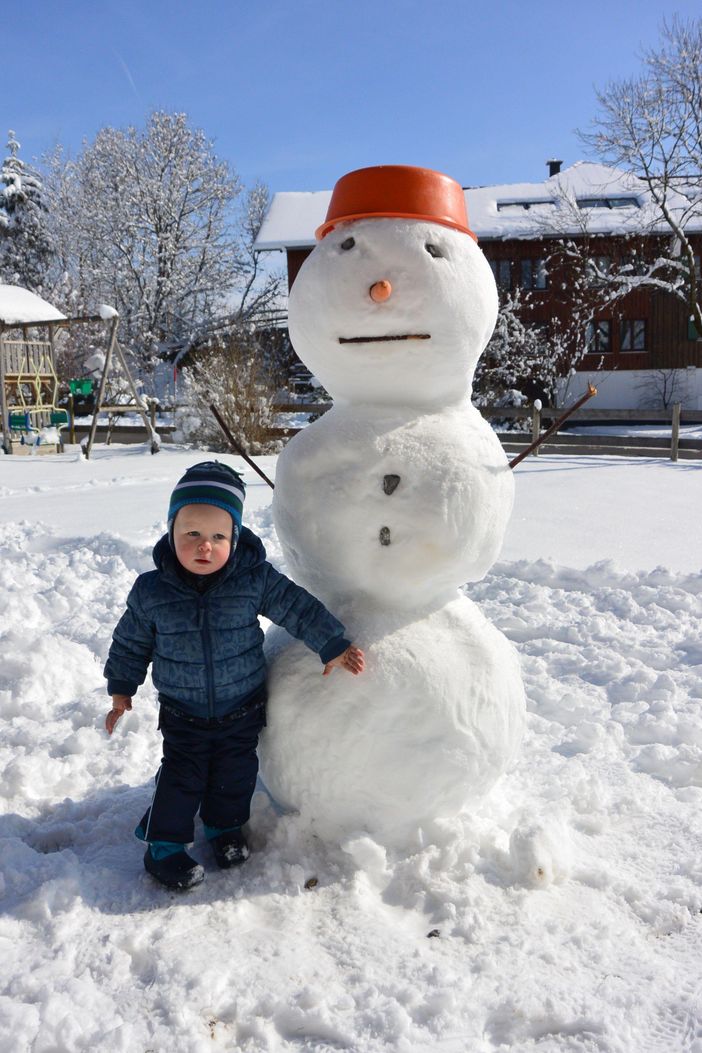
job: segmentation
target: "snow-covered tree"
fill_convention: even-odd
[[[597,96],[600,109],[592,130],[581,137],[605,160],[637,176],[646,187],[657,207],[658,217],[667,227],[670,235],[667,245],[648,262],[645,272],[628,276],[638,278],[638,284],[658,285],[685,302],[698,331],[702,333],[702,308],[700,304],[700,278],[689,233],[691,225],[702,220],[702,19],[686,21],[677,17],[663,23],[661,44],[643,54],[643,71],[640,75],[608,84]]]
[[[59,151],[50,160],[60,278],[73,311],[89,309],[102,300],[115,306],[120,313],[120,339],[132,352],[143,371],[157,358],[189,341],[198,330],[226,311],[226,299],[238,285],[244,285],[248,276],[240,255],[233,208],[242,186],[228,164],[215,157],[212,144],[201,130],[190,128],[186,115],[154,112],[143,130],[103,128],[75,160],[66,160]]]
[[[219,314],[202,320],[201,325],[190,332],[188,340],[183,340],[178,348],[177,358],[179,362],[195,360],[205,349],[233,340],[242,345],[253,347],[251,333],[255,333],[254,341],[263,360],[273,359],[269,363],[273,372],[278,371],[283,359],[293,357],[288,345],[286,349],[273,327],[284,312],[282,293],[285,279],[281,271],[271,271],[262,265],[260,253],[254,249],[255,241],[270,203],[269,191],[265,185],[258,183],[245,194],[237,215],[237,231],[236,252],[238,271],[236,283],[229,292]]]
[[[52,246],[49,232],[41,178],[36,171],[19,157],[21,146],[14,133],[10,129],[7,144],[8,153],[0,169],[0,282],[19,285],[37,293],[44,292],[45,280],[52,256]]]
[[[475,401],[480,405],[519,405],[538,398],[550,405],[555,405],[557,389],[564,378],[574,375],[585,355],[593,351],[592,333],[598,311],[607,305],[610,316],[616,310],[605,284],[593,277],[593,267],[604,267],[602,261],[597,262],[588,238],[551,238],[544,257],[552,294],[553,313],[547,321],[535,321],[531,294],[520,287],[501,294],[499,313],[494,332],[477,368],[474,383]]]
[[[235,313],[242,319],[260,319],[279,307],[284,283],[284,277],[281,272],[264,269],[261,264],[261,254],[255,251],[254,245],[264,219],[270,205],[270,195],[268,187],[258,181],[246,194],[239,216],[239,227],[240,231],[238,256],[241,264],[241,274]]]
[[[478,364],[474,384],[474,400],[480,405],[518,405],[538,397],[553,403],[558,374],[560,346],[546,327],[532,324],[528,320],[528,297],[518,288],[506,294],[502,300],[495,329],[488,345]]]
[[[548,274],[553,312],[548,325],[549,354],[561,378],[571,377],[581,365],[584,356],[597,350],[596,332],[599,318],[605,315],[610,322],[623,314],[626,296],[642,288],[680,296],[680,279],[667,251],[671,239],[650,231],[657,218],[655,210],[641,208],[643,218],[637,226],[629,222],[623,232],[613,230],[604,234],[597,231],[592,212],[578,203],[577,193],[565,178],[555,184],[554,197],[556,207],[543,213],[534,223],[543,240],[545,268]]]

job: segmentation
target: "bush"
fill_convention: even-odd
[[[234,436],[252,454],[276,452],[281,444],[269,437],[268,430],[274,423],[274,402],[281,382],[270,362],[265,360],[255,334],[244,329],[231,333],[208,349],[200,349],[181,373],[182,385],[178,418],[179,430],[183,440],[219,452],[231,449],[209,407],[214,403]]]

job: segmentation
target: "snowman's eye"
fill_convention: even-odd
[[[355,240],[353,237],[349,237],[340,244],[340,248],[345,251],[352,249],[355,245]]]
[[[426,250],[432,257],[437,258],[442,258],[444,254],[439,247],[431,243],[427,243],[425,246]]]

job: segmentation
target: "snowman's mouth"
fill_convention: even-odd
[[[389,342],[411,340],[427,340],[431,338],[430,334],[423,334],[418,334],[385,335],[379,336],[363,336],[347,338],[343,337],[338,337],[338,342],[342,344],[355,344],[379,342]]]

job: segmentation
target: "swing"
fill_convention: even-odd
[[[2,448],[6,454],[30,452],[60,452],[63,447],[62,430],[69,425],[69,413],[58,405],[59,383],[56,371],[56,337],[58,330],[80,323],[109,323],[108,347],[86,451],[87,455],[94,440],[98,413],[108,409],[114,413],[134,410],[142,415],[153,453],[158,449],[158,437],[148,417],[147,410],[138,395],[117,340],[118,314],[111,308],[101,308],[99,315],[68,318],[46,301],[22,287],[0,284],[0,425],[2,429]],[[117,355],[128,381],[133,398],[131,403],[114,407],[104,407],[105,387],[113,352]],[[72,394],[88,395],[93,391],[93,381],[87,377],[68,382]]]

